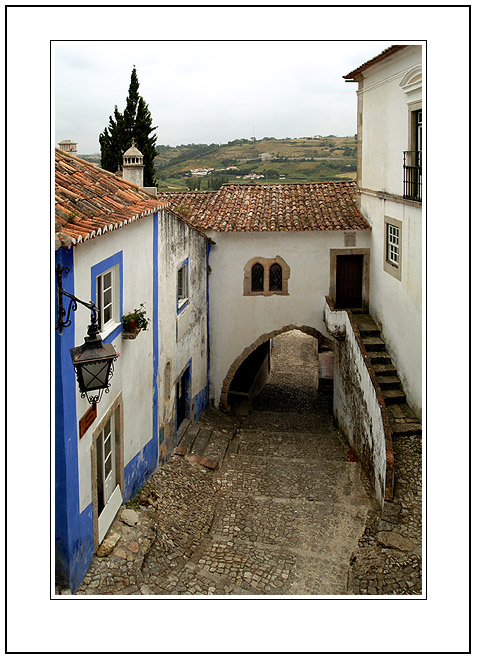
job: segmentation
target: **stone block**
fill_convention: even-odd
[[[103,541],[96,552],[97,557],[104,557],[109,555],[112,551],[118,542],[121,536],[118,532],[110,532]]]

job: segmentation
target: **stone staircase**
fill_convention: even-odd
[[[224,458],[230,441],[236,431],[236,425],[234,420],[209,406],[197,422],[191,422],[187,420],[182,424],[178,434],[179,438],[178,444],[173,453],[182,456],[191,463],[197,463],[211,469],[216,469]]]
[[[363,313],[353,313],[353,318],[360,333],[363,344],[366,350],[384,398],[393,436],[422,435],[422,427],[414,413],[408,405],[401,381],[386,349],[386,345],[380,335],[380,330],[371,315]]]

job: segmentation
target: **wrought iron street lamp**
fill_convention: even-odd
[[[58,299],[58,318],[57,327],[61,335],[63,328],[71,326],[70,313],[76,311],[78,302],[91,310],[91,323],[88,328],[84,344],[78,347],[74,347],[70,351],[82,399],[86,397],[90,404],[100,402],[104,390],[109,393],[110,383],[114,368],[114,363],[118,356],[112,344],[103,344],[97,322],[97,309],[92,301],[88,303],[81,300],[65,291],[62,287],[62,275],[69,272],[69,268],[58,265],[56,270]],[[70,299],[67,313],[63,304],[63,295]],[[97,395],[90,393],[98,389]]]

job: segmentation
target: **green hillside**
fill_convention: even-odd
[[[157,146],[156,173],[159,190],[182,189],[194,189],[205,190],[218,187],[224,182],[243,183],[255,182],[261,184],[284,182],[309,182],[329,180],[354,180],[356,176],[356,137],[326,137],[249,140],[245,139],[235,140],[225,144],[191,144],[174,147],[163,145]],[[207,176],[193,175],[190,171],[200,169],[210,170]],[[251,174],[260,178],[251,178]]]
[[[287,138],[283,139],[267,138],[260,140],[239,139],[223,144],[190,144],[173,147],[166,145],[159,145],[156,149],[155,167],[159,190],[207,190],[219,188],[222,183],[240,183],[245,184],[253,182],[259,184],[352,180],[356,179],[356,161],[357,142],[355,136],[347,137],[326,136],[322,137]],[[101,157],[97,154],[80,156],[99,165]],[[191,170],[207,169],[209,173],[205,176],[193,175]]]

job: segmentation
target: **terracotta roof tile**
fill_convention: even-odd
[[[69,245],[89,239],[120,227],[167,206],[167,202],[151,196],[137,186],[118,177],[77,157],[55,149],[55,220],[56,246]]]
[[[356,205],[356,186],[354,182],[325,182],[321,183],[260,185],[225,184],[218,191],[210,192],[159,193],[159,198],[170,203],[170,209],[197,229],[221,232],[258,231],[302,231],[363,230],[370,229],[368,222],[363,218]]]

